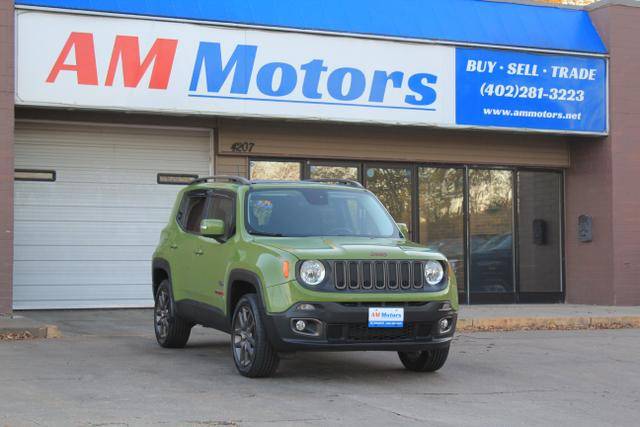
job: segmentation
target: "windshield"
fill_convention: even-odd
[[[288,237],[309,236],[351,236],[374,237],[399,237],[399,233],[393,220],[376,198],[368,192],[336,189],[302,188],[252,189],[247,196],[246,224],[250,234]]]

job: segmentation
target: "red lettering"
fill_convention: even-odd
[[[149,84],[149,88],[156,89],[166,89],[169,81],[178,41],[174,39],[157,39],[141,64],[139,41],[138,37],[132,36],[117,36],[115,40],[112,54],[105,83],[106,86],[112,86],[119,61],[122,62],[123,83],[125,87],[137,87],[140,81],[151,64],[153,62]]]
[[[69,37],[49,74],[46,82],[51,83],[55,82],[60,71],[75,71],[78,84],[89,85],[98,85],[98,80],[95,53],[93,35],[90,33],[84,33],[72,32]],[[75,57],[75,64],[67,64],[66,61],[72,48],[74,49]]]

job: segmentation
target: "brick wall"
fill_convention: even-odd
[[[571,144],[571,167],[567,174],[566,212],[567,302],[626,305],[640,305],[640,192],[638,188],[640,176],[640,85],[638,78],[640,74],[640,51],[636,42],[640,39],[640,8],[614,1],[610,1],[590,11],[591,18],[608,48],[611,56],[610,65],[610,136],[596,140],[576,141]],[[577,239],[577,218],[581,213],[593,216],[593,243],[579,243]]]
[[[13,170],[14,166],[13,143],[14,115],[14,19],[13,0],[0,0],[0,314],[10,312],[12,307],[13,236]]]

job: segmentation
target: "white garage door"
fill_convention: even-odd
[[[150,270],[151,257],[162,228],[166,225],[175,196],[182,186],[157,184],[157,173],[164,173],[208,175],[210,162],[210,132],[205,130],[163,129],[18,122],[16,126],[15,141],[16,169],[51,170],[56,172],[56,182],[15,181],[15,228],[14,309],[125,307],[152,306]]]

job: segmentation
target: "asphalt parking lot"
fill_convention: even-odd
[[[201,328],[195,329],[187,349],[169,350],[158,347],[153,336],[150,310],[111,311],[28,312],[30,317],[59,324],[65,338],[58,339],[0,342],[0,425],[76,425],[107,426],[160,424],[169,425],[430,425],[435,426],[602,425],[636,426],[640,415],[640,329],[459,334],[456,338],[449,362],[436,374],[415,374],[404,370],[394,353],[300,353],[283,361],[275,378],[254,380],[237,375],[229,352],[227,335]]]

